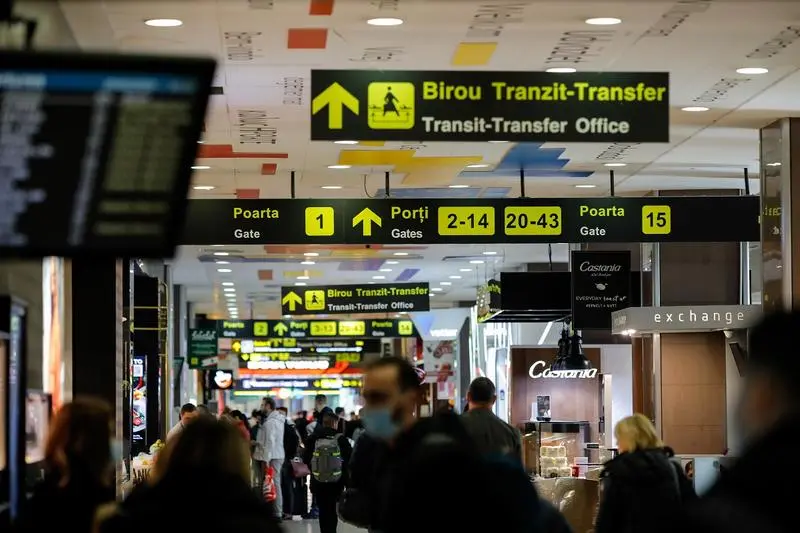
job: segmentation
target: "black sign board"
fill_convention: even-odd
[[[216,329],[189,329],[189,368],[201,368],[204,359],[217,356],[218,352],[217,345],[217,333]]]
[[[347,70],[312,70],[311,139],[324,141],[339,140],[422,141],[480,141],[501,140],[526,142],[669,142],[669,73],[589,72],[566,74],[538,72]]]
[[[265,392],[286,389],[308,391],[325,391],[347,389],[360,389],[362,385],[362,381],[360,377],[330,378],[315,378],[311,379],[287,378],[283,379],[279,377],[261,376],[254,375],[242,378],[237,382],[237,395],[247,395],[245,391],[253,391],[263,395]]]
[[[197,245],[225,244],[234,245],[295,244],[389,244],[393,245],[491,243],[606,242],[738,242],[759,240],[759,198],[754,196],[700,196],[696,197],[639,197],[495,199],[420,199],[232,200],[191,200],[182,244]]]
[[[180,237],[192,169],[215,68],[215,60],[204,59],[110,55],[14,52],[6,49],[0,57],[0,206],[0,256],[71,256],[91,254],[131,257],[171,257]]]
[[[302,354],[303,353],[330,354],[355,352],[364,353],[381,353],[381,342],[378,338],[360,339],[351,339],[347,338],[339,340],[331,339],[308,339],[288,337],[281,338],[251,339],[236,340],[231,343],[231,351],[235,353],[274,353],[285,352]]]
[[[572,319],[572,324],[575,329],[611,329],[611,313],[631,306],[631,257],[629,251],[573,251],[571,255]]]
[[[430,310],[429,283],[402,283],[400,284],[379,284],[299,287],[283,287],[281,296],[282,314],[343,314],[409,312]]]
[[[411,319],[373,319],[351,320],[288,320],[217,320],[217,333],[220,338],[242,339],[278,338],[283,337],[300,339],[301,338],[335,339],[340,338],[369,338],[414,337],[419,335]]]

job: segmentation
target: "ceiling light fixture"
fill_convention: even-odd
[[[380,272],[384,272],[389,273],[387,272],[392,272],[393,270],[389,268],[383,268],[379,269]]]
[[[561,73],[568,74],[577,72],[577,69],[576,69],[572,67],[553,67],[546,69],[547,74],[548,73]]]
[[[489,143],[498,144],[508,143],[510,141],[502,140],[490,140]]]
[[[306,286],[307,284],[303,282],[297,282],[293,284],[296,286]]]
[[[372,276],[372,279],[377,280],[384,280],[387,278],[384,276],[380,275],[379,275]]]
[[[158,27],[162,28],[171,27],[178,27],[183,25],[183,21],[176,19],[171,19],[167,18],[165,19],[148,19],[144,21],[144,24],[151,27]]]
[[[345,145],[356,145],[360,142],[359,141],[347,140],[337,140],[339,141],[334,141],[334,144]]]
[[[193,170],[207,170],[211,168],[210,166],[204,165],[195,165],[190,168]]]
[[[304,261],[303,261],[299,264],[304,265],[315,265],[316,263],[316,262],[308,260]]]
[[[220,265],[224,265],[231,264],[229,263],[231,262],[222,260],[218,260],[217,259],[216,264]]]
[[[740,68],[737,68],[736,71],[738,74],[749,75],[758,75],[767,74],[769,71],[769,69],[762,67],[744,67]]]
[[[461,184],[457,184],[455,185],[449,185],[448,187],[452,189],[463,189],[471,187],[468,185]]]
[[[374,26],[384,26],[382,27],[391,26],[398,26],[403,24],[404,22],[401,18],[387,17],[379,17],[377,18],[372,18],[367,20],[367,24]]]
[[[219,251],[221,252],[214,252],[213,255],[218,256],[228,256],[230,255],[229,252]]]
[[[771,163],[767,163],[766,166],[771,167],[778,167],[782,165],[782,163],[780,162],[775,162]]]
[[[681,110],[685,112],[704,112],[709,111],[709,108],[704,106],[685,106],[687,107],[682,107]]]
[[[462,279],[462,276],[456,275],[451,275],[450,274],[449,279],[455,279],[453,280]]]
[[[498,252],[494,251],[485,251],[481,253],[484,255],[488,255],[486,256],[493,255],[497,255]]]
[[[407,256],[410,255],[406,252],[394,252],[393,255],[396,256]]]
[[[471,168],[475,169],[482,168],[487,168],[490,166],[487,164],[470,164],[465,167],[467,168]]]
[[[578,184],[580,185],[575,185],[576,188],[585,188],[587,189],[592,188],[596,188],[596,185],[590,184]]]
[[[308,280],[311,278],[308,276],[303,275],[305,276],[297,276],[296,280]]]
[[[470,268],[460,268],[459,271],[462,272],[470,272],[473,270]]]
[[[222,282],[222,286],[234,286],[234,282]]]
[[[213,190],[217,187],[214,186],[206,185],[197,185],[192,187],[195,190],[204,191],[208,191]]]
[[[446,286],[451,286],[453,282],[443,281],[439,283],[441,284],[439,285]]]
[[[337,164],[335,165],[328,165],[327,169],[350,169],[351,167],[351,165],[343,165]]]
[[[596,17],[594,18],[585,19],[585,23],[591,25],[605,25],[603,26],[612,25],[617,25],[623,22],[620,18],[610,17]]]
[[[386,263],[388,265],[395,265],[399,264],[399,261],[393,260],[387,260]]]
[[[440,292],[445,290],[439,287],[435,287],[430,289],[431,291]]]
[[[605,163],[604,166],[609,167],[624,167],[628,165],[626,163],[616,162],[613,163]]]
[[[225,292],[235,292],[236,290],[236,289],[231,287],[227,287],[222,290]]]
[[[339,190],[343,188],[342,186],[336,185],[328,185],[324,186],[321,186],[321,189],[330,190]]]
[[[484,261],[482,260],[470,260],[469,263],[472,264],[484,264]]]
[[[217,272],[222,273],[231,273],[232,271],[231,269],[227,268],[221,268],[217,269]]]
[[[315,252],[305,252],[303,255],[307,257],[318,257],[319,255],[319,253]]]

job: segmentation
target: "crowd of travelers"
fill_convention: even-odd
[[[374,533],[404,533],[420,531],[559,533],[571,531],[558,509],[538,497],[534,483],[522,468],[520,433],[493,414],[496,391],[490,380],[478,377],[468,389],[469,410],[463,415],[447,412],[424,418],[418,415],[420,376],[406,359],[385,356],[368,366],[363,379],[363,408],[357,417],[332,410],[323,395],[316,397],[314,414],[299,413],[293,418],[270,397],[250,417],[234,410],[215,416],[196,406],[183,406],[180,423],[173,428],[149,478],[119,502],[115,496],[115,467],[122,454],[115,438],[113,410],[96,399],[77,399],[63,406],[54,417],[46,449],[46,473],[14,525],[19,531],[52,533],[62,527],[78,533],[106,533],[163,530],[278,532],[286,526],[280,521],[297,517],[318,519],[321,533],[336,533],[339,519]],[[595,533],[738,532],[786,533],[797,530],[790,487],[791,454],[800,428],[800,359],[790,354],[794,331],[800,330],[800,312],[770,315],[751,331],[746,373],[737,414],[745,448],[735,463],[708,492],[698,496],[669,448],[663,445],[651,421],[640,413],[622,420],[614,428],[620,454],[604,465],[600,483],[601,492],[594,529]],[[306,481],[314,498],[311,508],[306,508]]]

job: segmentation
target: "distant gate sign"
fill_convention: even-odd
[[[189,368],[200,368],[207,365],[202,364],[208,359],[217,356],[218,352],[217,345],[217,333],[216,329],[190,329],[189,356]]]
[[[312,70],[311,140],[437,141],[482,141],[499,140],[529,142],[669,142],[669,74],[664,72],[585,72],[569,74],[538,72],[343,70]]]
[[[342,314],[406,312],[428,311],[430,307],[429,283],[403,283],[401,284],[381,284],[299,287],[282,287],[281,305],[283,314]]]

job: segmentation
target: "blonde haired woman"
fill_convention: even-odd
[[[643,415],[637,413],[620,421],[614,428],[620,455],[607,463],[601,476],[602,491],[595,533],[656,533],[662,531],[672,531],[675,521],[680,518],[683,503],[695,497],[690,482],[685,478],[679,464],[671,460],[674,454],[671,449],[665,447],[651,421]]]

